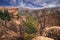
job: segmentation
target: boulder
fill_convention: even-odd
[[[46,37],[40,36],[34,38],[31,40],[54,40],[54,39]]]

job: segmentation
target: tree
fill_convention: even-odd
[[[37,32],[37,25],[38,23],[37,18],[33,18],[31,15],[27,14],[24,15],[27,16],[27,20],[28,21],[24,22],[25,30],[27,33],[32,34]]]
[[[8,22],[11,18],[9,15],[8,11],[6,10],[4,10],[4,14],[1,10],[0,13],[0,18],[3,20],[8,20]]]

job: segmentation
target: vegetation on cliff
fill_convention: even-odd
[[[6,9],[4,12],[0,11],[0,18],[3,20],[8,20],[8,22],[11,18],[9,15],[8,11]]]

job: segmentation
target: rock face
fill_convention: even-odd
[[[54,40],[54,39],[46,37],[40,36],[34,38],[31,40]]]
[[[7,10],[10,17],[11,17],[11,20],[9,21],[8,20],[3,20],[0,18],[0,40],[24,40],[24,37],[23,36],[24,36],[24,26],[23,26],[23,23],[22,20],[18,18],[18,8],[8,8],[6,9],[6,8],[0,7],[0,11],[2,11],[4,13],[4,10]],[[39,18],[38,21],[39,22],[39,28],[40,30],[39,30],[39,33],[41,31],[42,34],[45,27],[60,26],[60,8],[46,8],[46,9],[41,9],[41,10],[30,10],[30,9],[24,10],[24,9],[19,11],[21,13],[27,13],[28,14],[34,15],[33,17],[35,16],[37,16],[37,18]],[[47,38],[48,36],[47,37],[37,37],[37,39],[36,40],[39,40],[40,39],[40,40],[53,40],[54,39]],[[57,34],[58,36],[57,36],[58,37],[58,40],[59,40],[60,37],[60,31],[57,30]],[[47,32],[47,35],[51,35],[49,34],[52,31],[50,30]],[[22,18],[23,18],[24,21],[26,21],[26,17],[23,16]],[[0,16],[2,17],[2,14]],[[54,32],[56,33],[55,31]],[[4,18],[5,19],[5,18]],[[55,30],[55,29],[54,29]],[[55,36],[55,35],[54,36]],[[53,38],[53,37],[52,37]],[[34,40],[35,40],[35,39]]]
[[[39,12],[37,16],[38,16],[38,23],[39,21],[38,29],[41,29],[39,30],[41,35],[43,34],[41,33],[43,33],[45,28],[48,27],[56,26],[60,26],[60,20],[59,22],[60,18],[60,8],[47,8],[39,10]]]
[[[19,18],[18,17],[18,9],[16,8],[9,8],[5,10],[9,10],[7,11],[9,15],[11,18],[9,21],[7,19],[3,20],[4,19],[0,18],[0,40],[24,40],[24,28],[22,20]]]
[[[44,33],[43,31],[43,36],[47,37],[52,38],[55,40],[60,40],[60,27],[58,26],[52,26],[54,27],[45,28]]]

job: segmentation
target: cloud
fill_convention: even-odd
[[[10,3],[12,5],[17,5],[16,2],[16,0],[10,0],[9,4]]]
[[[0,0],[0,6],[13,6],[18,7],[16,6],[23,7],[34,8],[38,8],[36,9],[40,8],[44,8],[55,7],[59,7],[60,5],[60,0]],[[3,2],[4,2],[4,3],[3,4]]]
[[[58,0],[45,0],[43,4],[40,5],[44,6],[40,8],[45,8],[56,7],[60,7],[60,1]]]
[[[11,0],[10,3],[11,4],[16,4],[16,0]]]

